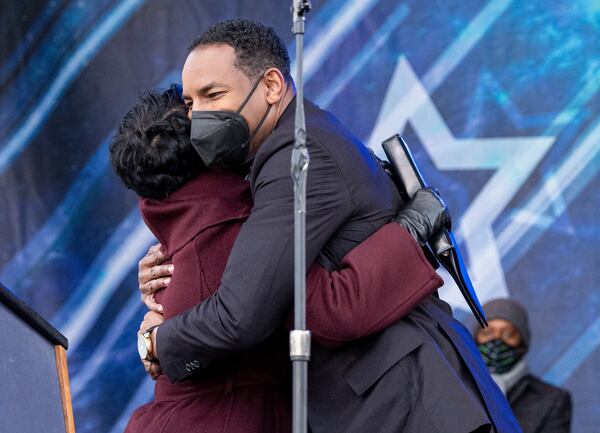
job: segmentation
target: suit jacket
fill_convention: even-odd
[[[508,391],[507,396],[516,418],[519,422],[524,433],[566,433],[570,432],[571,416],[571,395],[566,391],[544,382],[532,375],[526,375],[520,380]]]
[[[520,432],[504,397],[489,375],[467,330],[453,319],[448,305],[432,297],[403,319],[381,332],[332,350],[314,343],[309,375],[309,423],[314,433],[428,431],[455,432],[487,431]],[[157,331],[157,351],[163,370],[173,380],[181,380],[191,373],[185,367],[191,363],[201,369],[237,350],[254,346],[269,337],[286,316],[293,299],[293,186],[290,174],[291,152],[294,140],[294,105],[293,101],[282,115],[275,129],[258,150],[249,175],[255,204],[233,247],[218,291],[208,300],[186,313],[166,321]],[[307,264],[316,261],[331,270],[339,266],[344,255],[386,223],[395,213],[401,203],[397,189],[366,148],[331,115],[306,101],[306,116],[310,161],[307,185]]]

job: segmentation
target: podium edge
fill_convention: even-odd
[[[69,379],[68,372],[66,351],[64,347],[60,345],[55,345],[56,362],[61,399],[66,433],[75,433],[75,429]]]

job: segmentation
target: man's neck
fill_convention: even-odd
[[[293,82],[291,82],[284,95],[282,98],[282,101],[278,110],[277,117],[275,122],[275,126],[276,125],[282,115],[288,107],[288,106],[294,98],[296,94],[295,87]]]

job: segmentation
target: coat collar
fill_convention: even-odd
[[[519,399],[519,398],[525,391],[528,387],[532,380],[531,374],[527,374],[522,377],[514,384],[512,388],[507,391],[506,397],[510,404],[512,404]]]
[[[238,174],[223,171],[209,170],[188,182],[164,200],[140,199],[139,205],[142,216],[146,224],[161,244],[166,254],[171,257],[199,233],[209,227],[228,221],[247,218],[252,206],[250,195],[249,184]]]

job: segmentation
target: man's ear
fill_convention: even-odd
[[[269,68],[264,75],[264,80],[267,86],[267,90],[266,94],[267,102],[271,105],[278,103],[283,97],[287,88],[285,80],[282,74],[279,69],[275,68]]]

